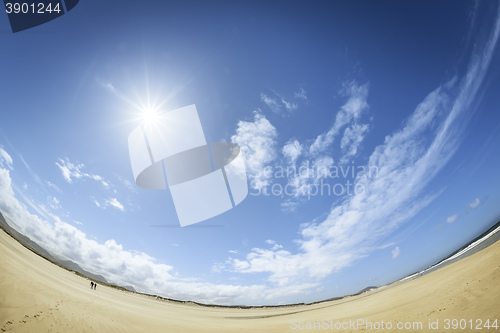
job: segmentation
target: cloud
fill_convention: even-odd
[[[275,127],[260,113],[257,110],[254,114],[254,122],[239,121],[237,125],[236,134],[231,137],[232,142],[239,145],[243,154],[245,160],[245,164],[251,187],[255,189],[260,189],[269,185],[271,181],[269,176],[264,171],[265,167],[269,165],[277,157],[276,148],[276,142],[277,132]]]
[[[465,74],[460,78],[453,78],[429,93],[408,118],[399,131],[385,137],[384,142],[375,148],[368,161],[366,169],[376,168],[378,176],[373,178],[358,175],[353,183],[365,189],[348,197],[332,208],[326,217],[314,222],[301,225],[297,251],[293,253],[287,249],[271,249],[254,248],[246,255],[244,260],[230,259],[228,267],[238,273],[269,273],[268,281],[280,286],[307,281],[316,281],[344,268],[378,248],[385,238],[414,216],[436,198],[440,193],[425,193],[424,189],[450,159],[458,148],[467,117],[466,113],[473,104],[491,61],[500,30],[500,18],[497,14],[495,28],[483,51],[476,47]],[[345,87],[344,93],[350,98],[338,113],[335,123],[328,133],[319,136],[310,148],[310,153],[315,154],[330,146],[339,129],[360,115],[368,106],[366,102],[367,86],[354,83]]]
[[[55,197],[50,197],[49,195],[47,202],[48,200],[48,203],[52,209],[61,209],[60,201]]]
[[[101,207],[101,205],[95,198],[91,197],[91,199],[97,207]]]
[[[131,181],[120,176],[118,176],[118,178],[123,184],[126,188],[132,192],[136,193],[137,191],[136,187],[130,182]]]
[[[399,247],[395,247],[392,251],[392,259],[396,259],[400,254],[400,249]]]
[[[100,202],[96,199],[94,197],[90,197],[91,201],[98,207],[104,209],[106,209],[108,207],[112,207],[121,211],[125,211],[125,207],[119,202],[117,198],[110,198]]]
[[[473,209],[475,209],[479,206],[481,202],[479,198],[477,198],[473,201],[475,202],[470,203],[469,207]]]
[[[92,179],[102,184],[106,188],[110,188],[109,182],[105,181],[101,176],[94,174],[90,174],[83,171],[86,166],[82,163],[74,163],[70,162],[68,158],[58,160],[60,161],[55,163],[60,169],[65,180],[69,183],[73,183],[73,179]]]
[[[301,88],[299,91],[294,93],[294,98],[297,99],[307,100],[307,92],[303,89]]]
[[[334,167],[334,160],[331,156],[320,156],[313,160],[314,161],[304,160],[297,169],[295,165],[291,165],[287,168],[288,178],[287,191],[292,194],[294,198],[303,197],[309,197],[320,187],[321,181],[328,178],[330,174],[330,170]],[[286,202],[285,207],[293,208],[294,206]],[[291,172],[295,170],[297,172]]]
[[[369,109],[369,106],[367,102],[368,92],[368,84],[366,83],[361,85],[354,81],[350,81],[345,83],[343,88],[340,94],[348,99],[336,115],[335,121],[329,131],[318,136],[309,148],[309,153],[314,156],[325,151],[331,147],[336,137],[342,128],[352,122],[356,122],[365,111]],[[358,132],[362,128],[357,128]],[[344,143],[347,145],[348,142]]]
[[[283,98],[281,98],[281,101],[285,107],[285,109],[289,112],[290,112],[294,111],[298,109],[298,105],[296,103],[289,101],[288,101]]]
[[[0,146],[0,167],[3,167],[13,170],[13,161],[10,155],[5,151],[1,145]]]
[[[368,88],[367,83],[361,85],[354,81],[346,81],[340,94],[347,99],[336,115],[336,120],[328,132],[317,136],[311,145],[302,144],[296,139],[288,141],[282,149],[288,181],[286,186],[287,194],[292,197],[284,200],[281,204],[282,210],[286,212],[294,212],[306,196],[309,200],[313,196],[318,194],[319,189],[324,190],[323,185],[328,177],[329,173],[335,162],[329,149],[342,128],[347,127],[344,131],[340,146],[343,154],[339,164],[345,164],[349,158],[357,154],[359,146],[368,130],[368,124],[358,124],[359,117],[370,107],[367,102]],[[333,191],[330,183],[326,188]]]
[[[302,153],[303,147],[298,140],[290,140],[283,146],[282,151],[283,156],[284,155],[285,159],[287,159],[289,164],[295,164],[295,163],[298,158]]]
[[[105,201],[105,206],[110,206],[122,211],[124,211],[125,210],[123,205],[115,198],[111,198],[111,199]]]
[[[280,113],[281,111],[281,106],[275,98],[270,97],[263,93],[261,93],[261,101],[265,103],[274,113]]]
[[[49,181],[46,181],[46,183],[49,187],[50,188],[54,189],[56,191],[61,194],[64,192],[56,185]]]
[[[297,201],[290,198],[286,198],[285,200],[281,202],[280,207],[281,205],[281,210],[286,213],[291,213],[296,211],[299,206],[300,203]]]
[[[270,108],[273,113],[284,115],[289,114],[295,111],[299,108],[299,102],[307,101],[307,93],[304,89],[300,89],[298,92],[294,93],[293,98],[287,99],[281,95],[273,91],[274,96],[270,96],[262,92],[260,96],[262,102],[266,103],[266,106]]]
[[[459,216],[459,214],[454,214],[456,215],[453,215],[447,218],[446,222],[450,224],[454,223],[457,220]]]
[[[117,92],[114,86],[111,82],[107,82],[103,80],[100,78],[96,78],[96,80],[101,86],[107,90],[112,93],[116,93]]]
[[[341,140],[341,149],[344,155],[341,159],[341,163],[346,163],[350,157],[355,156],[357,153],[358,147],[363,140],[365,135],[368,130],[368,125],[366,124],[361,125],[356,123],[346,129],[343,136]]]

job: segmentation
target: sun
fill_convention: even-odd
[[[147,108],[142,111],[142,119],[145,124],[150,125],[151,125],[157,122],[158,118],[158,115],[157,110],[151,108]]]

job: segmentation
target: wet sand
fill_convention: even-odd
[[[237,308],[209,307],[158,300],[152,297],[119,290],[98,284],[97,290],[90,290],[90,281],[51,263],[30,251],[0,229],[0,331],[13,332],[282,332],[305,331],[350,332],[474,332],[480,321],[495,320],[500,324],[500,241],[453,263],[416,279],[396,283],[354,296],[349,296],[339,300],[299,306],[241,309]],[[463,319],[467,329],[452,329],[453,319]],[[482,326],[481,332],[500,332],[500,327],[487,329]],[[409,330],[397,329],[397,324],[401,325],[414,326]],[[429,329],[429,324],[437,321],[438,329]],[[445,329],[448,318],[450,329]],[[371,322],[371,329],[366,322]]]

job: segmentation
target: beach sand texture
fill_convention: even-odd
[[[0,229],[0,331],[13,332],[283,332],[306,331],[351,332],[474,332],[500,332],[500,328],[480,329],[471,329],[469,320],[473,319],[473,326],[488,319],[500,321],[500,241],[483,250],[450,265],[413,280],[397,283],[364,293],[339,300],[300,306],[244,309],[209,307],[158,300],[152,297],[119,290],[98,284],[97,290],[90,290],[90,281],[51,263],[28,250]],[[345,323],[363,319],[376,324],[391,322],[393,330],[370,328],[362,325],[355,329],[344,327],[311,330],[299,329],[299,325],[316,322]],[[445,329],[446,319],[466,319],[467,329]],[[397,322],[421,322],[423,327],[407,330],[394,329]],[[429,329],[428,324],[438,320],[439,329]]]

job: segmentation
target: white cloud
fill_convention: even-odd
[[[49,196],[47,200],[48,202],[48,206],[49,204],[51,208],[55,210],[57,209],[61,209],[60,201],[55,197],[51,197]]]
[[[272,246],[271,250],[274,251],[278,250],[283,248],[283,246],[279,244],[274,240],[265,240],[266,244],[271,245],[272,245]]]
[[[113,198],[106,200],[105,203],[106,206],[110,206],[122,211],[124,211],[125,210],[123,205],[115,198]]]
[[[356,123],[346,129],[343,136],[341,140],[341,149],[344,155],[341,159],[341,163],[346,163],[350,157],[355,156],[357,153],[358,147],[363,140],[365,135],[368,130],[368,125],[364,124],[362,125]]]
[[[91,199],[97,207],[101,207],[101,205],[95,198],[91,197]]]
[[[269,273],[268,281],[280,286],[323,278],[330,274],[348,266],[378,248],[380,242],[434,200],[438,194],[425,194],[424,189],[450,159],[459,145],[464,123],[467,118],[464,114],[468,111],[483,81],[491,60],[500,30],[500,17],[497,17],[495,29],[484,50],[472,56],[467,71],[461,80],[454,78],[433,91],[419,104],[400,130],[386,137],[384,143],[375,148],[368,161],[367,169],[377,168],[379,174],[375,179],[359,175],[355,180],[355,185],[364,187],[364,191],[360,191],[332,208],[327,217],[317,222],[302,224],[300,232],[301,238],[295,241],[299,244],[297,254],[281,248],[274,250],[254,248],[247,254],[244,260],[230,259],[230,269],[243,273]],[[366,87],[353,84],[346,87],[346,93],[351,96],[337,116],[336,122],[329,133],[318,137],[310,150],[314,154],[330,145],[339,128],[358,116],[368,107],[365,100],[367,92]]]
[[[234,254],[238,254],[238,250],[230,250],[227,252]]]
[[[281,111],[281,106],[275,98],[270,97],[263,93],[261,93],[261,101],[265,103],[274,113],[280,113]]]
[[[302,153],[303,147],[298,140],[291,140],[286,143],[282,149],[282,153],[286,159],[287,159],[289,164],[295,164],[295,163],[298,158]]]
[[[0,146],[0,167],[3,167],[13,170],[13,161],[10,155],[4,150],[2,146]]]
[[[330,174],[330,171],[334,165],[334,161],[332,157],[324,155],[318,157],[312,161],[307,160],[301,161],[299,168],[295,165],[290,165],[287,167],[288,185],[287,191],[295,198],[304,197],[310,197],[312,193],[316,192],[320,186],[321,181],[328,178]],[[282,208],[288,209],[289,211],[293,211],[297,206],[288,201],[282,204]]]
[[[83,171],[86,166],[82,163],[74,163],[70,162],[68,158],[58,160],[60,161],[55,163],[60,169],[65,180],[69,183],[73,183],[73,179],[83,179],[85,178],[94,180],[101,183],[105,188],[109,188],[109,182],[105,181],[101,176],[94,174],[90,174]]]
[[[46,181],[46,183],[49,187],[50,188],[54,189],[56,191],[61,194],[64,192],[56,185],[49,181]]]
[[[392,251],[392,259],[396,259],[400,254],[400,249],[399,247],[395,247]]]
[[[260,189],[270,184],[270,176],[264,172],[265,167],[269,165],[276,157],[276,142],[277,132],[275,127],[259,112],[254,112],[254,122],[239,121],[237,125],[236,134],[231,137],[231,141],[239,145],[245,160],[245,164],[251,187],[255,189]]]
[[[459,214],[454,214],[456,215],[453,215],[447,218],[446,222],[450,224],[454,223],[457,220],[459,216]]]
[[[299,206],[299,202],[290,198],[287,198],[283,201],[282,201],[280,205],[283,212],[287,213],[291,213],[296,211]]]
[[[107,82],[103,80],[100,78],[96,78],[96,80],[101,86],[107,90],[112,93],[116,93],[116,90],[114,86],[111,82]]]
[[[294,93],[294,98],[288,99],[277,93],[273,91],[274,98],[262,92],[260,96],[261,97],[261,101],[265,103],[274,113],[284,115],[289,114],[295,111],[299,108],[298,102],[302,102],[307,100],[307,94],[304,89],[300,89],[298,92]],[[286,113],[282,112],[286,110]]]
[[[294,98],[297,99],[307,100],[307,92],[303,89],[301,88],[298,92],[294,93]]]
[[[285,109],[289,112],[290,112],[294,111],[298,109],[298,105],[296,103],[289,101],[288,101],[283,98],[281,98],[281,101],[285,107]]]
[[[134,186],[130,180],[123,178],[120,176],[117,178],[123,183],[126,188],[132,192],[136,193],[137,191],[136,187]]]
[[[365,111],[369,109],[369,106],[367,102],[368,92],[368,84],[359,85],[356,81],[351,81],[344,84],[344,87],[340,93],[347,98],[346,102],[337,113],[334,124],[332,126],[329,131],[318,136],[309,148],[309,153],[314,156],[325,151],[331,147],[336,137],[342,128],[352,122],[356,122]]]
[[[106,209],[108,207],[112,207],[121,211],[125,211],[125,207],[119,202],[117,198],[110,198],[100,202],[93,197],[90,197],[91,201],[98,207],[104,209]]]
[[[479,198],[476,198],[475,201],[470,204],[469,207],[473,209],[477,208],[480,204],[481,202]]]

